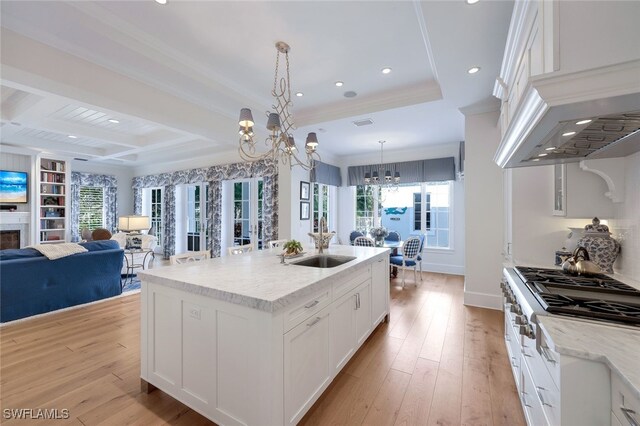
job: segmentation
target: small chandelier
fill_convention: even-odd
[[[379,185],[392,186],[397,186],[400,182],[400,174],[397,170],[392,176],[391,170],[384,170],[384,177],[382,181],[380,177],[381,172],[385,169],[384,165],[383,156],[383,148],[386,141],[382,140],[379,143],[381,147],[381,162],[373,172],[365,172],[364,180],[365,184]]]
[[[257,152],[253,129],[254,122],[250,108],[242,108],[240,112],[239,127],[240,138],[239,143],[239,154],[244,161],[252,162],[270,158],[276,162],[280,160],[284,164],[288,164],[292,167],[298,165],[309,171],[312,168],[315,160],[321,160],[317,152],[318,140],[315,132],[308,133],[305,144],[305,156],[301,159],[291,131],[295,129],[293,118],[289,110],[292,105],[291,94],[289,59],[288,54],[291,48],[287,43],[280,41],[275,44],[277,51],[274,82],[272,93],[274,100],[272,107],[275,112],[268,111],[266,114],[268,118],[266,127],[271,132],[265,140],[265,144],[268,150],[264,152]],[[281,53],[285,56],[286,66],[286,76],[279,76],[279,61]]]

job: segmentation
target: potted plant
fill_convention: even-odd
[[[377,246],[382,246],[386,237],[388,236],[388,232],[387,229],[382,226],[374,228],[370,229],[370,234],[375,241]]]
[[[299,241],[295,240],[288,240],[283,246],[286,255],[295,255],[301,253],[303,250],[302,244]]]

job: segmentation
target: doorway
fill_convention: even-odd
[[[251,244],[254,250],[262,250],[264,243],[263,223],[264,215],[263,211],[264,195],[264,183],[262,178],[251,178],[223,182],[223,204],[225,208],[223,214],[223,251],[225,247]]]

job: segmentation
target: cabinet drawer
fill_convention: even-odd
[[[505,338],[508,356],[511,367],[514,377],[517,389],[521,389],[521,385],[520,380],[521,376],[520,365],[521,359],[519,346],[519,342],[520,336],[515,334],[513,328],[509,323],[505,321]]]
[[[287,332],[319,311],[331,303],[331,291],[329,287],[311,296],[304,298],[284,313],[284,331]]]
[[[611,389],[612,393],[611,406],[611,410],[623,425],[627,425],[640,424],[640,399],[630,388],[626,383],[625,384],[617,373],[611,372]]]
[[[548,425],[549,423],[546,418],[541,404],[536,392],[535,386],[530,372],[525,362],[522,362],[522,388],[520,392],[521,400],[527,420],[527,424],[534,426],[541,426]]]
[[[548,339],[544,332],[543,333],[539,327],[540,349],[540,354],[542,358],[543,362],[549,373],[557,388],[560,388],[560,367],[561,355],[551,349],[549,344]]]
[[[337,300],[350,291],[365,281],[371,279],[371,265],[369,264],[364,268],[354,272],[348,275],[343,279],[338,282],[333,284],[333,300]]]

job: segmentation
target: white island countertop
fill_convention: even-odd
[[[203,261],[146,270],[137,274],[143,282],[150,282],[268,312],[278,311],[300,297],[311,294],[327,285],[331,284],[337,276],[356,271],[377,258],[386,258],[390,249],[333,245],[323,251],[327,255],[356,256],[355,260],[333,268],[321,268],[297,266],[293,263],[317,254],[317,250],[305,248],[307,253],[301,257],[286,260],[287,266],[280,264],[279,249],[270,249],[238,255],[221,257]]]

